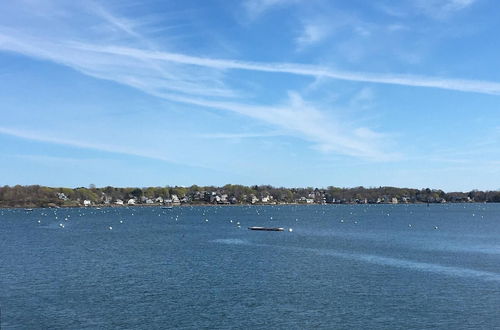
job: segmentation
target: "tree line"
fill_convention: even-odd
[[[21,186],[22,185],[0,187],[0,207],[71,207],[82,206],[84,201],[89,201],[94,205],[116,205],[117,201],[123,201],[126,205],[128,200],[132,199],[138,204],[159,204],[170,202],[173,197],[181,203],[190,204],[212,204],[216,203],[235,204],[266,203],[374,203],[432,203],[455,202],[500,202],[500,190],[494,191],[445,192],[438,189],[419,189],[388,187],[379,187],[367,188],[363,187],[343,188],[330,186],[326,188],[316,188],[312,187],[296,188],[275,187],[268,185],[249,186],[229,184],[221,187],[192,185],[188,187],[173,186],[140,188],[136,187],[96,187],[92,184],[88,187],[68,188],[56,188],[37,185]]]

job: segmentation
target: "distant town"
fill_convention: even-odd
[[[422,203],[461,203],[484,202],[500,202],[500,190],[494,191],[446,192],[434,189],[417,189],[388,187],[366,188],[362,187],[346,188],[331,187],[323,188],[278,188],[267,185],[253,186],[233,185],[229,184],[221,187],[208,186],[172,187],[118,188],[109,186],[100,188],[94,186],[74,188],[55,188],[36,185],[26,186],[6,186],[0,187],[0,207],[19,207],[23,208],[46,207],[144,206],[217,205],[239,205],[243,204],[254,205],[298,204],[387,204]]]

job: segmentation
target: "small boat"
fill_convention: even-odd
[[[161,209],[171,209],[174,207],[172,206],[162,206]]]
[[[33,209],[31,208],[26,208],[23,210],[30,212],[28,211],[33,211]]]
[[[249,230],[264,231],[284,231],[284,228],[280,227],[257,227],[253,226],[255,227],[248,227]]]

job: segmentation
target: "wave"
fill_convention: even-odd
[[[316,254],[338,257],[345,259],[354,260],[380,265],[409,269],[417,271],[440,274],[448,276],[473,278],[490,281],[500,282],[500,274],[492,272],[478,270],[467,268],[452,266],[446,266],[438,264],[414,261],[407,259],[403,259],[373,255],[336,252],[328,250],[315,250]]]
[[[484,271],[461,267],[440,265],[440,264],[415,261],[408,259],[404,259],[374,255],[357,253],[339,252],[334,250],[309,248],[292,247],[288,247],[264,244],[254,244],[260,246],[273,247],[290,250],[301,251],[306,251],[324,256],[330,256],[343,259],[363,262],[372,264],[412,270],[417,271],[437,274],[454,277],[471,278],[487,281],[500,282],[500,274],[494,272]]]
[[[233,238],[230,238],[226,239],[216,239],[211,241],[211,242],[218,243],[226,244],[243,245],[249,245],[251,244],[249,241],[241,239]]]

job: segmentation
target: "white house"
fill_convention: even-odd
[[[119,199],[117,199],[115,203],[117,205],[123,205],[124,204],[123,200]]]
[[[171,196],[172,202],[172,204],[178,204],[176,205],[180,204],[180,201],[177,195],[176,196],[175,194]]]
[[[89,200],[85,200],[84,199],[83,204],[85,207],[91,206],[91,201]]]
[[[63,193],[57,193],[58,198],[61,200],[67,201],[69,198]]]
[[[135,205],[136,204],[136,200],[132,198],[133,199],[129,199],[127,203],[129,205]]]

